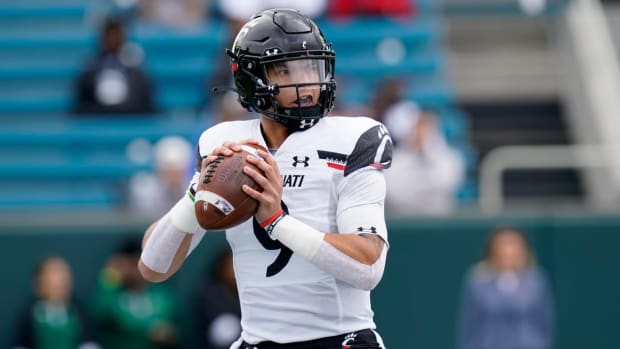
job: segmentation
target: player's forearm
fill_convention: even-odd
[[[150,282],[162,282],[166,280],[176,273],[183,263],[185,256],[177,260],[175,257],[175,262],[172,264],[171,268],[168,272],[164,273],[159,273],[150,269],[148,266],[147,267],[141,259],[139,262],[138,267],[144,279]],[[178,254],[182,257],[182,252]]]
[[[375,288],[382,278],[384,270],[387,251],[386,247],[382,250],[377,260],[371,264],[365,264],[358,261],[343,253],[332,245],[324,241],[319,248],[309,261],[325,272],[327,272],[336,278],[355,287],[366,290],[371,290]]]
[[[371,290],[376,286],[382,277],[385,263],[386,252],[383,240],[379,236],[370,235],[366,237],[350,234],[343,234],[323,233],[292,217],[285,215],[281,218],[275,219],[273,224],[265,228],[272,238],[277,239],[282,243],[322,270],[327,272],[340,280],[362,289]]]
[[[361,235],[353,234],[344,234],[328,233],[324,235],[324,240],[344,254],[363,264],[370,265],[374,264],[380,257],[384,244],[383,240],[379,237],[375,235],[365,234]]]
[[[205,230],[200,228],[193,211],[193,203],[188,196],[184,196],[167,214],[149,228],[145,234],[143,245],[143,250],[139,264],[139,269],[145,279],[154,282],[160,282],[165,280],[175,273],[181,266],[188,255],[203,237]]]
[[[158,231],[159,234],[184,234],[183,238],[179,235],[180,241],[177,248],[173,247],[174,251],[160,251],[146,250],[149,249],[154,249],[158,246],[148,243],[160,220],[151,225],[145,234],[143,241],[143,256],[146,251],[146,255],[163,254],[173,254],[172,260],[168,269],[164,272],[159,268],[153,266],[154,262],[150,262],[145,263],[144,258],[141,256],[138,267],[142,275],[147,281],[154,282],[160,282],[164,281],[177,272],[182,265],[188,253],[192,238],[192,234],[185,234],[178,231]]]

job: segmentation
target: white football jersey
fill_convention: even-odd
[[[281,343],[301,341],[337,335],[375,326],[370,301],[370,292],[352,286],[336,279],[293,252],[278,241],[273,241],[253,218],[225,232],[232,249],[242,312],[242,338],[247,342],[273,341]],[[346,224],[337,221],[339,212],[367,203],[358,201],[365,196],[350,192],[364,193],[365,188],[343,190],[351,178],[390,167],[392,146],[391,140],[382,124],[367,117],[326,117],[308,130],[291,134],[273,155],[277,161],[283,180],[283,208],[293,217],[322,232],[341,233],[376,233],[388,243],[383,210],[384,192],[377,194],[381,210],[376,214],[359,214],[359,221]],[[257,139],[266,147],[260,128],[260,120],[222,122],[204,131],[199,140],[198,154],[203,157],[226,141],[240,141],[250,138]],[[349,193],[347,198],[341,197],[344,192]],[[193,182],[197,180],[199,173],[195,174]]]

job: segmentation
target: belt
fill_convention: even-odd
[[[369,348],[381,349],[382,347],[378,344],[374,332],[370,329],[365,329],[359,331],[311,340],[307,341],[287,343],[278,343],[269,341],[261,342],[257,344],[249,344],[244,341],[241,345],[240,349],[362,349]]]

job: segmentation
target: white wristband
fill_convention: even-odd
[[[169,212],[172,223],[176,228],[183,232],[192,234],[200,232],[204,230],[199,224],[195,214],[195,210],[194,203],[187,193],[185,194]]]
[[[314,256],[323,240],[325,234],[294,218],[288,215],[286,215],[274,226],[270,236],[278,240],[294,252],[300,254],[306,259],[310,259]]]

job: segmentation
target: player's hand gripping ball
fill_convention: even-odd
[[[258,207],[258,201],[250,197],[242,190],[242,186],[245,184],[259,191],[263,190],[254,180],[243,172],[243,167],[248,166],[260,172],[261,170],[247,161],[247,156],[252,155],[260,158],[256,150],[258,148],[267,151],[264,147],[254,144],[242,145],[242,150],[230,156],[221,155],[202,170],[195,195],[195,214],[201,227],[208,230],[221,230],[233,227],[246,221],[254,215]]]

